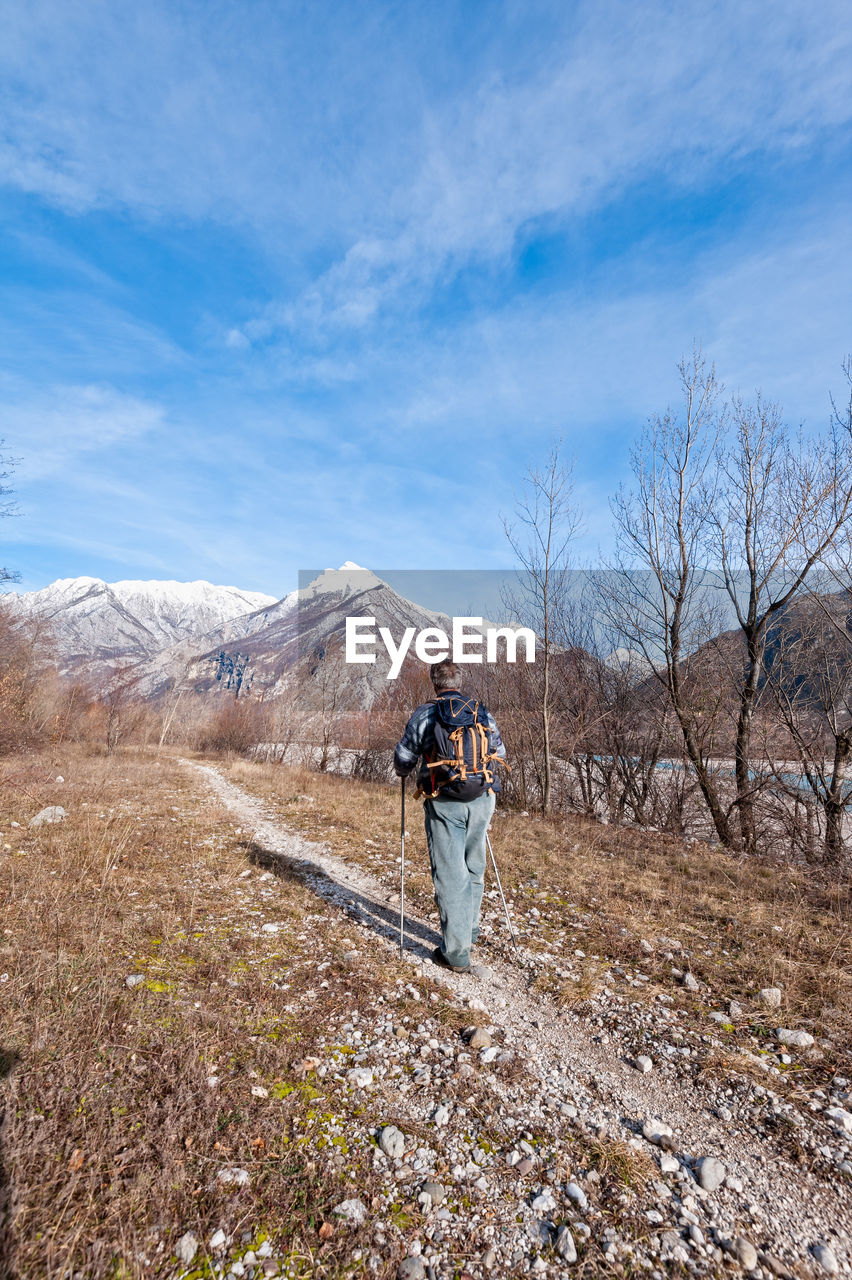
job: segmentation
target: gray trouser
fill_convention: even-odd
[[[494,794],[486,792],[470,802],[436,798],[424,800],[425,825],[436,903],[438,907],[443,937],[442,952],[451,965],[465,967],[470,963],[470,948],[477,939],[486,859],[486,832],[496,804]]]

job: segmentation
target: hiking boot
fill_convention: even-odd
[[[436,947],[431,956],[432,961],[440,967],[445,968],[455,973],[466,974],[471,973],[471,966],[458,966],[452,965],[444,955],[440,947]]]

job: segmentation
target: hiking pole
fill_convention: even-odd
[[[488,830],[486,830],[486,841],[492,864],[493,869],[503,905],[508,928],[515,952],[519,960],[521,959],[516,938],[512,928],[511,921],[507,904],[503,890]]]
[[[405,776],[400,778],[401,788],[401,870],[400,893],[400,922],[399,945],[400,957],[403,953],[404,931],[404,891],[405,869]]]

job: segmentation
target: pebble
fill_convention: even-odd
[[[782,990],[777,987],[770,987],[759,990],[758,994],[758,1001],[765,1007],[769,1009],[775,1009],[780,1007],[782,999]]]
[[[441,1103],[435,1110],[432,1117],[434,1124],[438,1127],[443,1127],[448,1124],[450,1116],[450,1109],[447,1104]]]
[[[243,1186],[249,1184],[250,1180],[250,1175],[246,1170],[238,1167],[229,1167],[221,1170],[216,1174],[217,1181],[227,1185]]]
[[[403,1260],[400,1264],[397,1270],[397,1274],[398,1280],[425,1280],[426,1274],[426,1270],[422,1258],[417,1255],[412,1255]]]
[[[68,815],[67,811],[61,806],[48,806],[37,813],[29,822],[29,827],[38,827],[45,824],[54,824],[62,822]]]
[[[175,1251],[178,1259],[185,1265],[191,1264],[197,1252],[199,1245],[198,1239],[191,1231],[187,1231],[177,1242]]]
[[[515,1164],[516,1172],[521,1176],[526,1176],[532,1171],[534,1162],[528,1157],[524,1157]]]
[[[446,1197],[446,1189],[442,1184],[432,1181],[426,1181],[422,1188],[421,1194],[429,1197],[430,1201],[430,1207],[436,1207],[442,1204]]]
[[[846,1132],[852,1132],[852,1113],[843,1108],[837,1107],[827,1108],[824,1114],[831,1121]]]
[[[577,1253],[575,1243],[571,1231],[567,1225],[563,1225],[559,1229],[556,1239],[555,1246],[557,1252],[565,1263],[574,1263],[577,1259]]]
[[[833,1251],[828,1245],[822,1244],[818,1244],[813,1247],[812,1252],[814,1259],[823,1270],[828,1274],[833,1275],[838,1273],[839,1267],[838,1261]]]
[[[367,1208],[362,1200],[355,1198],[342,1201],[334,1208],[333,1213],[353,1225],[360,1225],[367,1219]]]
[[[725,1166],[717,1157],[706,1156],[699,1159],[695,1168],[696,1176],[700,1186],[706,1191],[713,1192],[717,1190],[725,1180],[727,1172]]]
[[[653,1061],[648,1055],[639,1055],[635,1061],[635,1068],[641,1073],[645,1074],[651,1072],[653,1068]]]
[[[480,1060],[484,1065],[492,1062],[498,1057],[500,1050],[498,1046],[494,1046],[482,1049],[480,1053]]]
[[[390,1159],[397,1159],[403,1156],[406,1144],[405,1138],[401,1131],[394,1125],[388,1125],[381,1130],[378,1141],[381,1149]]]
[[[217,1252],[223,1249],[227,1242],[227,1237],[225,1232],[220,1228],[212,1235],[208,1243],[209,1249],[213,1252]]]
[[[145,980],[145,974],[132,974],[125,978],[125,985],[130,988],[132,988],[142,984]]]
[[[372,1085],[373,1081],[373,1073],[370,1068],[362,1067],[349,1069],[347,1072],[347,1079],[352,1086],[356,1088],[363,1088]]]
[[[641,951],[646,955],[652,955],[654,952],[654,947],[647,939],[642,938],[639,943]]]
[[[699,984],[697,980],[690,971],[685,971],[682,981],[683,987],[687,990],[694,992],[699,991]]]
[[[557,1203],[553,1194],[549,1189],[545,1189],[534,1197],[531,1203],[531,1207],[535,1213],[542,1215],[547,1215],[553,1213],[557,1207]]]
[[[663,1173],[674,1173],[678,1171],[680,1167],[680,1163],[676,1157],[668,1153],[664,1153],[660,1158],[660,1168]]]
[[[486,1269],[491,1269],[495,1264],[497,1256],[496,1251],[493,1246],[488,1246],[484,1252],[481,1259],[481,1265]]]
[[[647,1120],[643,1123],[642,1132],[642,1136],[647,1140],[657,1145],[662,1145],[661,1140],[665,1138],[673,1138],[673,1132],[670,1127],[658,1121],[652,1120]]]
[[[796,1030],[785,1028],[778,1028],[776,1031],[776,1036],[780,1043],[784,1045],[800,1048],[810,1048],[814,1043],[814,1037],[808,1033],[802,1030]]]
[[[468,1041],[469,1047],[473,1050],[487,1049],[491,1047],[492,1043],[492,1038],[488,1031],[482,1028],[476,1028],[473,1032]]]
[[[739,1235],[734,1241],[733,1246],[735,1256],[737,1257],[744,1270],[751,1271],[758,1265],[758,1256],[756,1248],[749,1240]]]
[[[741,1004],[735,1000],[731,1000],[729,1003],[729,1014],[730,1018],[735,1020],[743,1017],[743,1008]]]
[[[565,1189],[567,1197],[577,1204],[581,1211],[585,1211],[588,1206],[588,1202],[586,1194],[582,1188],[574,1181],[570,1181],[567,1185]]]

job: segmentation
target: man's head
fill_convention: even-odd
[[[460,685],[461,673],[458,667],[451,659],[447,658],[442,661],[432,664],[430,668],[430,675],[433,686],[437,693],[450,689],[458,689]]]

